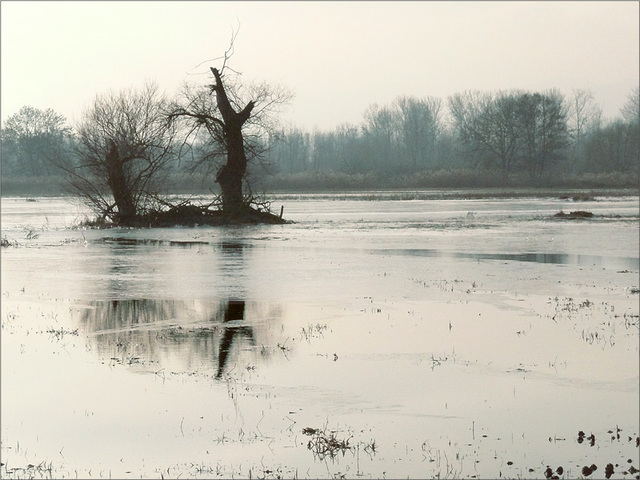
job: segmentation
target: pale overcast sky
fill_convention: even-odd
[[[185,80],[207,82],[210,63],[197,64],[225,53],[233,29],[240,25],[231,66],[249,80],[263,80],[288,86],[296,96],[282,118],[307,130],[328,130],[344,123],[360,124],[364,110],[373,103],[387,104],[400,95],[446,97],[465,90],[534,89],[558,88],[566,94],[577,88],[592,90],[607,117],[617,116],[631,89],[638,85],[639,57],[639,5],[638,1],[568,2],[390,2],[267,2],[205,2],[1,1],[1,113],[2,121],[25,105],[56,110],[73,122],[97,93],[143,84],[146,79],[155,80],[166,93],[175,93]]]

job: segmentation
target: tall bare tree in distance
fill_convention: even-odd
[[[17,113],[10,116],[4,123],[2,130],[2,141],[0,147],[3,174],[30,175],[50,175],[57,172],[58,167],[69,166],[71,163],[70,148],[72,133],[65,117],[50,109],[43,110],[29,106],[24,106]]]
[[[640,88],[637,86],[632,89],[628,95],[625,103],[621,110],[621,114],[626,121],[632,123],[640,123]]]
[[[222,210],[229,215],[236,215],[251,204],[252,198],[250,190],[246,193],[243,187],[247,182],[247,169],[250,162],[259,161],[268,144],[267,137],[275,131],[275,114],[292,96],[285,88],[272,86],[265,83],[257,84],[244,84],[239,81],[239,74],[226,65],[233,53],[234,34],[229,48],[224,54],[221,68],[210,67],[214,83],[208,86],[198,87],[187,85],[183,88],[182,97],[173,107],[169,117],[173,122],[180,123],[185,133],[184,145],[190,148],[195,144],[206,151],[195,160],[195,168],[215,174],[215,182],[220,186]]]
[[[596,131],[601,127],[602,117],[602,110],[595,100],[594,94],[590,90],[582,89],[573,89],[572,94],[567,101],[567,127],[571,142],[570,158],[572,168],[577,170],[579,159],[584,158],[584,149],[590,134]]]

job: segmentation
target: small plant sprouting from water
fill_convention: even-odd
[[[622,317],[624,321],[624,326],[627,330],[632,327],[634,327],[638,328],[640,324],[639,320],[640,316],[637,314],[629,313],[625,313],[621,316],[619,315],[615,315],[616,319]]]
[[[336,431],[328,431],[325,429],[319,429],[307,427],[302,430],[303,434],[311,437],[306,447],[313,452],[321,460],[328,456],[332,458],[336,456],[339,452],[344,454],[346,451],[351,449],[349,442],[351,438],[341,439],[337,438]]]
[[[436,366],[440,366],[445,362],[449,360],[449,358],[445,356],[446,357],[436,357],[432,354],[430,359],[431,363],[431,369],[434,370]]]
[[[17,241],[10,241],[7,237],[6,235],[2,238],[0,247],[9,247],[14,246],[14,247],[18,245]]]
[[[369,442],[370,443],[365,444],[364,449],[365,452],[371,454],[376,454],[378,446],[376,443],[375,439],[374,439]]]
[[[291,350],[290,347],[286,346],[286,344],[288,340],[288,337],[283,343],[279,343],[277,344],[277,348],[281,350],[285,355]]]
[[[622,325],[627,330],[632,326],[637,326],[637,314],[626,312],[622,314],[616,313],[616,306],[608,302],[595,303],[588,299],[580,300],[569,297],[555,297],[548,300],[554,310],[553,314],[549,314],[549,318],[557,324],[563,321],[569,321],[573,322],[573,328],[582,340],[591,345],[596,345],[603,348],[615,346],[620,339],[620,330],[616,331],[616,325]]]
[[[71,335],[78,336],[79,334],[78,329],[70,330],[62,327],[58,329],[52,327],[45,331],[48,333],[57,340],[61,340],[65,335]]]
[[[303,338],[309,343],[312,338],[317,338],[324,337],[324,333],[328,328],[327,324],[322,324],[318,323],[314,324],[310,323],[306,328],[304,327],[301,328],[301,338]]]
[[[35,227],[31,225],[27,225],[22,227],[24,234],[24,238],[28,240],[36,239],[40,236],[39,235],[36,231]]]
[[[36,465],[31,463],[22,467],[11,467],[6,463],[3,462],[2,467],[2,478],[54,478],[53,473],[53,466],[52,462],[43,461]]]

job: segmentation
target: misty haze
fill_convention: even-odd
[[[636,478],[640,478],[639,351],[640,238],[638,40],[638,4],[630,2],[186,2],[2,2],[1,403],[0,477],[5,478]]]

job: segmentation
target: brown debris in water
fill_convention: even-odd
[[[309,427],[305,427],[302,431],[303,434],[312,437],[306,447],[321,459],[327,456],[333,457],[339,452],[343,453],[347,450],[352,449],[349,445],[349,441],[351,437],[341,440],[336,437],[336,432],[317,429]]]
[[[554,215],[554,218],[571,219],[576,219],[591,218],[595,215],[591,212],[585,211],[574,211],[567,213],[560,211]]]

